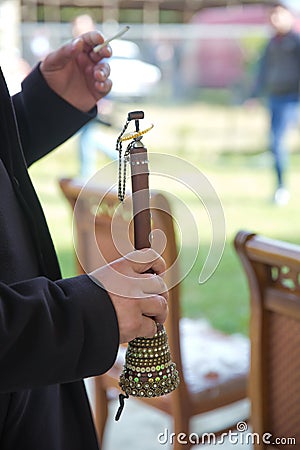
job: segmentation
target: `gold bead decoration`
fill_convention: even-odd
[[[125,365],[121,374],[119,383],[122,390],[128,395],[139,397],[145,397],[150,398],[165,395],[173,391],[180,384],[179,375],[175,363],[171,361],[171,358],[166,331],[162,325],[158,325],[158,330],[154,337],[150,339],[146,338],[136,338],[128,344],[125,360]]]

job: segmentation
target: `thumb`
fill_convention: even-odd
[[[126,259],[131,261],[134,270],[138,273],[142,273],[146,272],[151,269],[154,273],[159,274],[163,273],[166,269],[165,263],[163,259],[155,250],[151,248],[139,250],[130,253],[126,255]]]
[[[70,42],[69,42],[56,51],[49,54],[46,58],[43,63],[44,70],[51,71],[57,70],[62,68],[75,56],[82,51],[83,47],[83,41],[80,37]]]

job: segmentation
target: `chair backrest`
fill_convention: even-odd
[[[98,185],[90,186],[86,185],[83,190],[83,184],[71,179],[61,179],[60,186],[65,196],[68,200],[74,212],[74,222],[76,234],[76,249],[78,264],[78,273],[89,272],[119,257],[132,249],[132,215],[130,203],[126,203],[120,207],[120,202],[116,193]],[[166,327],[172,358],[181,374],[182,368],[180,348],[179,327],[180,310],[178,277],[179,275],[178,258],[174,227],[169,202],[163,194],[152,192],[150,202],[152,222],[152,230],[160,230],[165,238],[165,244],[162,254],[166,262],[167,268],[173,268],[166,272],[166,284],[172,287],[169,291],[169,312]]]
[[[250,395],[252,407],[251,418],[253,431],[259,435],[260,445],[256,444],[254,448],[262,448],[294,449],[300,446],[300,342],[300,246],[290,244],[241,231],[236,235],[235,246],[243,264],[249,283],[251,306],[251,318],[250,327],[251,349]],[[265,441],[269,441],[270,445],[262,441],[265,432],[270,434],[265,436]]]

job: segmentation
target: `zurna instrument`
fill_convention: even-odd
[[[147,398],[161,396],[171,392],[180,384],[179,375],[174,362],[172,363],[167,334],[164,325],[157,323],[157,332],[153,338],[139,337],[129,342],[126,352],[124,369],[121,374],[119,384],[124,394],[120,394],[120,407],[116,416],[116,421],[120,417],[124,404],[124,399],[130,396]],[[116,148],[119,153],[119,179],[118,194],[121,202],[125,199],[126,168],[127,162],[130,162],[131,172],[132,200],[134,236],[134,246],[137,250],[151,247],[151,219],[149,185],[149,171],[147,149],[142,142],[143,135],[153,127],[140,130],[140,120],[144,118],[144,111],[134,111],[128,113],[127,120],[122,131],[117,140]],[[135,123],[135,131],[125,134],[129,124],[133,119]],[[127,140],[131,140],[123,156],[122,143]]]

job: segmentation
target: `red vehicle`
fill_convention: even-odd
[[[186,68],[186,77],[189,85],[203,87],[213,87],[224,88],[232,86],[239,82],[244,73],[245,67],[245,58],[240,38],[245,32],[245,27],[256,26],[261,26],[261,30],[268,25],[268,15],[270,7],[266,5],[245,5],[239,6],[207,8],[194,15],[191,23],[200,25],[199,33],[200,37],[190,44],[184,64]],[[209,37],[204,37],[207,29]]]

